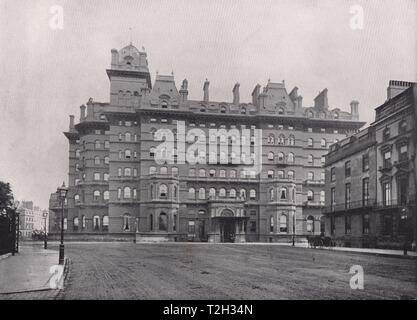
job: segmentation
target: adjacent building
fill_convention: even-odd
[[[173,75],[157,75],[152,84],[148,65],[147,54],[131,44],[120,50],[112,49],[111,68],[106,71],[110,81],[110,102],[96,102],[91,97],[87,104],[80,107],[80,118],[77,124],[70,115],[69,130],[64,133],[69,143],[69,191],[64,207],[64,228],[67,239],[162,241],[208,241],[212,242],[277,241],[289,241],[294,234],[298,237],[324,232],[322,210],[325,200],[324,156],[330,145],[357,132],[364,123],[359,121],[358,101],[352,101],[350,113],[329,106],[327,89],[322,90],[315,99],[313,106],[303,107],[303,99],[296,86],[288,93],[284,81],[276,83],[269,81],[264,88],[256,84],[250,102],[240,102],[239,82],[232,88],[232,102],[217,102],[209,99],[209,81],[205,80],[201,100],[189,100],[188,81],[184,79],[178,91]],[[51,232],[57,234],[60,228],[62,205],[54,192],[50,197]],[[172,148],[160,149],[161,141],[155,141],[161,129],[171,129],[174,144]],[[196,163],[182,160],[188,157],[197,140],[206,149],[195,154]],[[156,161],[160,153],[170,162],[162,163]],[[249,164],[257,160],[259,165],[255,171]],[[250,132],[247,138],[242,132],[246,130]],[[242,145],[236,152],[233,145]],[[219,146],[213,153],[211,145]],[[198,136],[205,136],[203,144]]]
[[[350,137],[332,145],[326,159],[326,206],[324,210],[326,218],[326,233],[334,238],[341,245],[350,246],[390,248],[401,248],[405,242],[416,245],[416,185],[416,153],[417,129],[416,125],[417,103],[417,84],[403,81],[390,81],[387,92],[387,101],[375,109],[376,113],[375,121],[367,128]]]
[[[41,210],[38,206],[34,206],[33,201],[22,201],[18,209],[19,217],[19,231],[21,235],[24,239],[31,239],[33,232],[42,232],[49,229],[48,223],[49,225],[48,210]]]

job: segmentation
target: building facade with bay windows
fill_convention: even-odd
[[[87,104],[80,107],[80,119],[77,124],[70,115],[69,130],[64,133],[69,142],[69,190],[64,209],[66,239],[128,240],[147,241],[208,241],[212,242],[277,241],[289,241],[294,233],[298,238],[325,232],[322,214],[325,198],[323,164],[329,145],[355,133],[365,123],[359,122],[358,101],[352,101],[350,113],[329,106],[326,88],[314,100],[314,106],[304,107],[296,86],[288,94],[284,82],[274,83],[269,81],[264,88],[257,84],[252,93],[252,102],[241,102],[238,82],[232,89],[232,102],[214,102],[209,99],[209,80],[204,81],[201,101],[188,99],[188,82],[184,79],[178,91],[173,75],[157,75],[152,84],[148,66],[147,54],[130,45],[120,50],[112,50],[111,68],[106,71],[110,81],[110,102],[102,103],[90,99]],[[199,129],[207,138],[207,151],[212,144],[226,147],[226,152],[201,152],[195,156],[201,160],[212,158],[216,160],[193,164],[179,161],[195,139],[188,134],[192,129]],[[155,136],[159,129],[170,129],[176,141],[186,139],[184,151],[177,145],[169,150],[159,150]],[[239,154],[240,158],[252,160],[259,156],[261,164],[260,173],[234,161],[236,155],[231,146],[237,141],[250,146],[247,152]],[[61,205],[55,194],[50,197],[51,233],[59,234]],[[169,153],[173,163],[157,163],[156,152]],[[242,129],[247,129],[251,132],[261,129],[262,134],[257,138],[252,134],[243,142]],[[262,144],[262,154],[257,155],[255,148]],[[218,129],[218,136],[210,135],[210,129]]]
[[[406,246],[415,248],[416,242],[416,202],[417,198],[416,155],[417,131],[416,125],[417,103],[417,84],[409,82],[393,80],[389,82],[387,101],[375,109],[376,113],[375,121],[367,128],[350,137],[332,145],[326,159],[326,205],[324,211],[326,218],[326,234],[334,238],[340,245],[362,247],[395,248],[402,248]]]

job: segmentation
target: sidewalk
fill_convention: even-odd
[[[50,271],[50,267],[58,264],[58,251],[52,250],[45,250],[42,245],[36,244],[26,244],[22,243],[19,248],[19,253],[0,260],[0,294],[45,290],[50,290],[49,280],[51,276]]]

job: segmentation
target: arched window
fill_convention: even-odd
[[[311,155],[308,155],[308,159],[306,160],[308,160],[308,164],[313,164],[313,155],[309,154]]]
[[[230,170],[229,175],[230,178],[236,178],[236,170]]]
[[[285,114],[284,113],[284,109],[283,108],[279,108],[278,110],[278,114],[281,115]]]
[[[156,167],[152,166],[150,167],[149,168],[149,174],[155,174],[156,172]]]
[[[278,179],[284,179],[285,174],[283,170],[278,170],[277,175],[278,175]]]
[[[109,158],[107,155],[104,159],[104,163],[107,164],[109,164]]]
[[[272,201],[275,199],[275,193],[274,188],[271,188],[269,191],[269,200]]]
[[[80,199],[80,196],[77,194],[76,193],[74,197],[75,203],[79,203]]]
[[[206,177],[206,170],[204,169],[200,169],[199,172],[199,176],[202,177]]]
[[[273,177],[274,179],[274,171],[272,170],[268,170],[267,174],[268,178],[272,179]]]
[[[125,149],[125,158],[127,159],[131,159],[131,150],[127,149],[126,151]]]
[[[119,160],[121,160],[123,156],[123,152],[121,150],[118,152],[118,156]]]
[[[120,199],[121,199],[122,195],[122,189],[120,188],[118,188],[117,198]]]
[[[246,114],[246,108],[244,107],[242,107],[240,111],[242,115],[243,114]]]
[[[166,213],[162,212],[159,215],[158,223],[159,227],[159,231],[167,231],[167,217]]]
[[[104,191],[103,195],[103,199],[107,201],[108,199],[109,201],[109,191],[105,190],[107,191]]]
[[[245,189],[241,189],[239,193],[241,198],[245,200],[246,200],[246,190]]]
[[[124,199],[130,199],[131,197],[131,188],[129,187],[125,187],[124,190],[123,195],[124,193]]]
[[[78,149],[75,151],[75,155],[78,160],[80,157],[80,150]]]
[[[309,111],[307,115],[309,118],[313,118],[314,117],[314,113],[311,111]]]
[[[308,139],[307,143],[308,147],[313,147],[314,143],[314,142],[312,138],[308,138]]]
[[[195,190],[194,188],[190,188],[188,193],[189,195],[189,199],[195,199]]]
[[[312,216],[308,216],[307,221],[307,232],[315,233],[314,232],[314,217]]]
[[[232,198],[236,198],[236,191],[233,187],[229,192],[229,197]]]
[[[277,158],[279,162],[283,162],[284,160],[284,153],[280,152],[279,152],[277,156]]]
[[[105,149],[109,149],[110,147],[110,142],[107,140],[105,140],[104,143],[104,147]]]
[[[135,187],[133,190],[133,199],[137,199],[137,190]]]
[[[256,199],[256,190],[255,189],[251,189],[250,192],[249,197],[250,195],[250,199]]]
[[[108,231],[109,223],[109,217],[106,215],[104,215],[102,219],[102,231]]]
[[[325,192],[326,191],[322,190],[320,192],[320,201],[323,205],[325,201]]]
[[[167,167],[164,166],[160,168],[160,174],[165,175],[166,175],[168,170],[167,171]]]
[[[216,189],[214,188],[210,188],[209,191],[209,197],[211,198],[215,198],[216,194]]]
[[[178,199],[178,187],[175,185],[173,185],[172,188],[172,198],[174,199]]]
[[[325,156],[321,156],[321,164],[324,165],[325,163]]]
[[[288,163],[294,163],[294,154],[293,153],[289,153],[287,157],[288,159]]]
[[[101,191],[95,190],[93,194],[94,200],[95,201],[101,200],[100,199],[100,192]]]
[[[174,176],[178,176],[178,167],[172,167],[171,170],[172,175]]]
[[[124,168],[124,176],[130,177],[131,175],[131,168]]]
[[[130,217],[128,213],[125,213],[123,217],[123,230],[126,231],[130,230]]]
[[[100,217],[98,215],[94,215],[96,216],[93,216],[93,230],[95,231],[99,231],[100,229]]]
[[[281,233],[286,233],[288,232],[287,217],[285,214],[281,214],[279,220],[279,225],[280,223],[279,229]]]
[[[308,175],[307,180],[311,180],[310,181],[314,180],[314,172],[310,172],[312,171],[308,172]]]
[[[288,179],[293,180],[295,176],[294,173],[295,172],[291,170],[289,171],[288,171],[287,175]]]
[[[246,178],[246,169],[245,171],[244,169],[240,171],[240,178],[244,178],[242,179]]]
[[[167,185],[163,184],[162,183],[159,187],[159,197],[164,198],[166,198],[168,193],[168,189]]]
[[[268,154],[268,160],[274,160],[274,154],[271,150]]]
[[[279,134],[278,143],[280,145],[284,145],[285,143],[285,137],[282,133],[280,136]]]
[[[283,187],[281,187],[280,192],[280,200],[287,200],[288,195],[287,194],[287,188]]]
[[[225,106],[221,106],[220,111],[222,113],[226,113],[226,107]]]
[[[100,149],[101,147],[101,142],[98,140],[96,140],[95,143],[95,149]]]
[[[404,134],[407,130],[407,124],[406,120],[403,120],[399,122],[399,130],[398,128],[399,134]]]
[[[131,133],[130,132],[126,132],[125,135],[125,140],[126,142],[130,142],[131,140]]]
[[[150,153],[149,154],[151,158],[152,156],[152,159],[155,155],[155,147],[151,147],[150,149]]]
[[[309,201],[313,201],[314,199],[314,192],[312,190],[308,190],[307,195],[307,200]]]
[[[205,193],[205,189],[204,188],[200,188],[199,191],[199,199],[202,200],[206,199]]]
[[[82,216],[82,220],[81,218],[82,225],[82,229],[85,229],[86,227],[86,218],[83,214]]]
[[[288,139],[288,144],[292,146],[296,145],[295,144],[295,139],[294,135],[290,135]]]
[[[109,174],[108,173],[104,173],[103,175],[103,179],[104,181],[108,181],[109,179]]]
[[[73,230],[76,231],[78,230],[79,224],[79,219],[78,217],[74,217],[73,222]]]
[[[327,139],[322,138],[321,141],[321,146],[322,148],[326,148],[327,145],[326,140]]]
[[[119,141],[122,141],[123,136],[122,133],[119,133],[118,138]]]
[[[168,108],[168,105],[166,101],[162,101],[161,104],[161,108]]]
[[[225,188],[221,188],[219,191],[219,196],[221,197],[225,197],[226,195],[226,189]]]
[[[194,177],[196,172],[194,168],[190,168],[192,169],[189,169],[189,175],[190,177]]]
[[[219,173],[219,177],[223,177],[222,178],[226,177],[226,171],[222,169],[221,169]]]
[[[272,134],[270,134],[267,139],[267,143],[272,145],[275,144],[275,136]]]

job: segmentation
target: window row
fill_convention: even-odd
[[[119,133],[118,138],[119,141],[132,142],[136,142],[138,141],[138,137],[137,134],[133,134],[133,135],[129,132],[125,132],[127,133]]]
[[[214,198],[218,195],[220,197],[224,198],[228,196],[230,198],[237,198],[237,190],[233,188],[228,191],[224,188],[220,188],[217,192],[216,188],[210,188],[208,192],[208,198]],[[201,200],[205,200],[207,199],[206,190],[205,188],[199,188],[198,192],[196,189],[191,187],[188,192],[188,198],[193,200],[196,199],[196,195],[199,197],[197,198]],[[255,200],[257,196],[257,193],[255,189],[250,189],[249,192],[249,197],[251,200]],[[242,199],[246,200],[247,198],[247,193],[246,189],[240,189],[239,193],[239,197]]]
[[[123,177],[121,176],[128,177],[132,177],[130,176],[137,177],[138,173],[138,170],[135,168],[134,167],[132,171],[132,168],[120,168],[119,166],[118,171],[118,177]]]
[[[151,184],[150,187],[150,198],[153,199],[157,198],[157,197],[161,199],[167,199],[169,196],[169,187],[165,184],[161,184],[158,186],[153,185],[155,184]],[[178,201],[179,197],[178,186],[174,184],[172,185],[171,186],[171,198]],[[156,192],[155,192],[157,189],[157,195]]]

